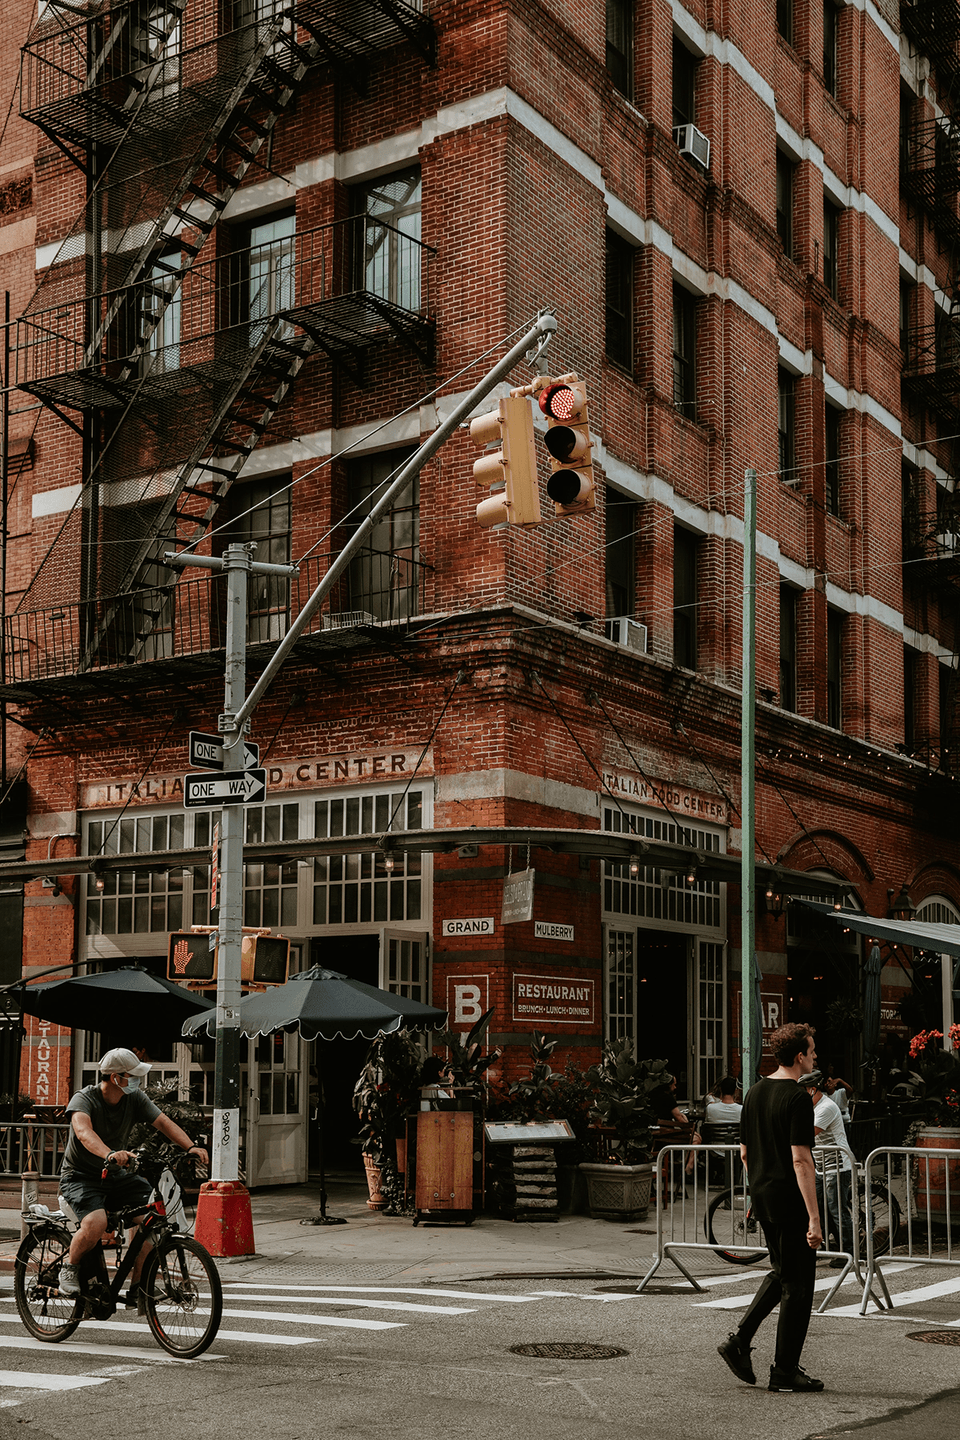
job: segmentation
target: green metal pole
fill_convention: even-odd
[[[756,601],[756,470],[746,469],[744,479],[743,605],[741,812],[742,826],[741,907],[741,1082],[744,1092],[753,1082],[759,1057],[752,1054],[750,1020],[755,942],[755,675]]]

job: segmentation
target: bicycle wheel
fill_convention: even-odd
[[[61,1295],[58,1290],[60,1267],[68,1255],[69,1239],[60,1229],[45,1227],[34,1227],[22,1242],[16,1254],[14,1272],[14,1291],[17,1310],[24,1325],[31,1335],[40,1340],[55,1342],[65,1339],[78,1328],[84,1304],[78,1295]]]
[[[765,1256],[765,1250],[740,1248],[747,1246],[764,1246],[764,1238],[760,1224],[753,1216],[749,1206],[745,1210],[743,1197],[735,1194],[731,1200],[729,1193],[721,1193],[711,1203],[705,1216],[704,1225],[706,1235],[711,1244],[717,1246],[719,1256],[730,1263],[746,1265],[754,1263]]]
[[[872,1213],[874,1254],[879,1256],[889,1253],[896,1244],[901,1222],[901,1210],[898,1202],[882,1179],[873,1179],[870,1183]],[[866,1212],[864,1206],[859,1213],[859,1226],[861,1250],[865,1259],[866,1252]]]
[[[204,1247],[192,1238],[174,1234],[165,1238],[147,1260],[141,1280],[141,1291],[150,1328],[157,1342],[170,1353],[181,1358],[193,1358],[204,1352],[215,1337],[222,1316],[222,1291],[220,1279],[213,1260]]]

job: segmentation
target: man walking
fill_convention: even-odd
[[[776,1392],[821,1392],[824,1383],[806,1374],[799,1363],[812,1309],[817,1251],[822,1243],[813,1158],[814,1116],[808,1093],[796,1082],[813,1071],[816,1058],[812,1027],[788,1023],[774,1032],[769,1041],[779,1069],[753,1086],[745,1095],[741,1120],[741,1158],[747,1171],[754,1212],[762,1227],[772,1267],[735,1331],[717,1350],[737,1378],[755,1384],[750,1343],[762,1322],[780,1304],[774,1363],[770,1371],[769,1390]]]

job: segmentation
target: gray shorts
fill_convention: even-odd
[[[154,1187],[142,1176],[137,1174],[110,1180],[100,1180],[93,1177],[78,1176],[75,1172],[68,1176],[62,1174],[58,1189],[70,1205],[81,1222],[87,1214],[98,1210],[113,1211],[147,1202]]]

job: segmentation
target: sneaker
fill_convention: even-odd
[[[58,1288],[61,1294],[70,1295],[78,1294],[80,1289],[78,1269],[76,1265],[67,1262],[61,1264],[58,1284]]]
[[[750,1357],[752,1352],[750,1347],[746,1346],[736,1333],[732,1333],[725,1342],[718,1346],[718,1353],[737,1378],[749,1384],[756,1384],[756,1379]]]
[[[823,1391],[824,1383],[820,1380],[810,1376],[799,1366],[792,1374],[781,1370],[774,1364],[770,1369],[769,1391],[783,1393],[809,1393]]]

